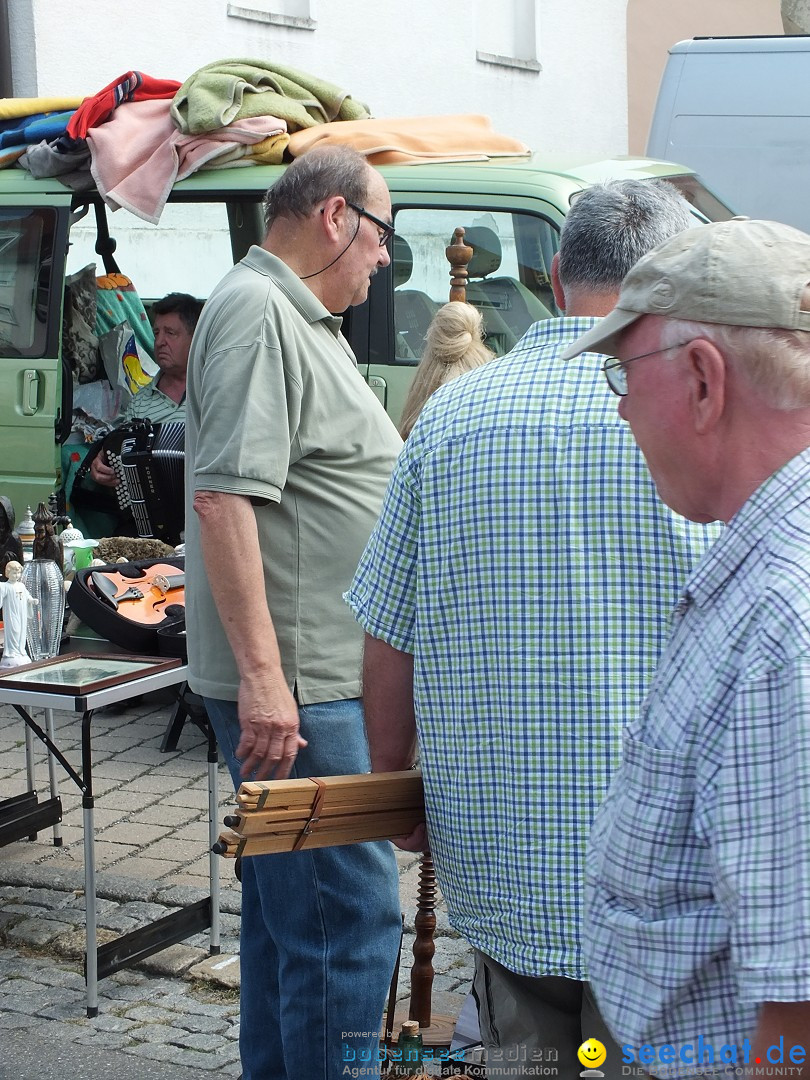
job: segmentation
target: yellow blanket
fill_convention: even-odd
[[[40,98],[0,98],[0,120],[10,119],[42,113],[59,112],[78,108],[84,99],[83,97],[42,97]]]

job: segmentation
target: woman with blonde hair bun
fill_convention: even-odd
[[[400,422],[400,434],[406,439],[427,399],[442,385],[460,375],[480,366],[494,357],[494,353],[483,344],[483,320],[480,312],[471,304],[455,301],[446,304],[437,311],[426,333],[425,349],[407,397]]]

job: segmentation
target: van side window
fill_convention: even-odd
[[[48,300],[51,285],[53,240],[57,217],[55,210],[21,208],[3,209],[0,213],[0,356],[7,357],[35,358],[45,356],[47,342]]]
[[[145,303],[158,299],[173,291],[185,292],[204,299],[234,262],[226,203],[219,201],[186,203],[168,202],[162,211],[159,228],[125,212],[108,213],[109,230],[116,242],[115,257],[122,273],[130,278]],[[89,215],[71,230],[71,244],[67,266],[69,274],[78,271],[89,263],[101,264],[95,248],[97,238],[93,215]],[[103,266],[98,265],[97,274],[104,274]],[[260,234],[255,242],[261,242]]]
[[[465,228],[465,242],[474,248],[468,269],[467,300],[482,310],[488,345],[498,356],[510,351],[534,321],[559,315],[551,292],[550,263],[559,246],[558,229],[546,219],[528,213],[458,209],[411,209],[398,210],[395,220],[396,234],[392,251],[394,294],[395,361],[414,365],[424,350],[424,336],[435,311],[449,299],[449,265],[444,253],[457,225]]]

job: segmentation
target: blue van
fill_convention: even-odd
[[[655,108],[647,148],[649,156],[684,163],[694,170],[706,184],[738,214],[784,222],[810,233],[810,36],[762,36],[698,38],[679,42],[670,49]]]

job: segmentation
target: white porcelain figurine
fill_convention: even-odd
[[[30,663],[30,659],[26,651],[26,642],[29,608],[36,606],[40,602],[32,596],[21,580],[22,565],[14,559],[6,564],[5,570],[7,581],[0,581],[0,604],[2,608],[4,631],[3,654],[0,663],[0,668],[14,667]]]

